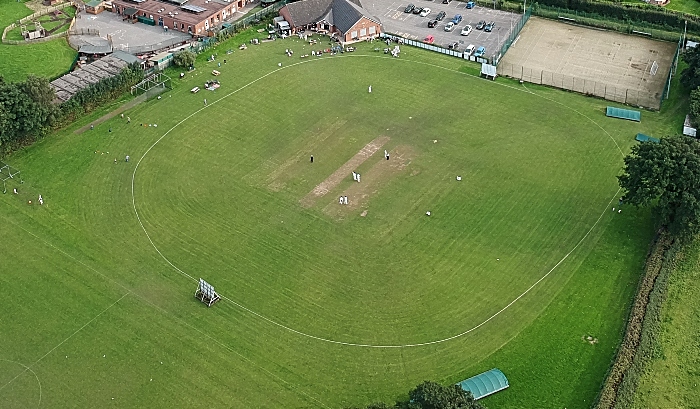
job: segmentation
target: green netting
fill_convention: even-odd
[[[660,141],[659,139],[640,133],[638,133],[635,139],[640,142],[648,142],[659,143]]]
[[[498,369],[495,368],[470,378],[463,381],[457,384],[464,390],[469,391],[473,394],[475,401],[509,387],[508,381],[504,374]]]
[[[641,119],[641,112],[639,111],[630,110],[608,106],[606,110],[606,116],[611,117],[630,120],[639,122]]]

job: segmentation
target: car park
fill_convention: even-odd
[[[472,29],[472,27],[471,25],[467,25],[461,30],[460,34],[463,36],[467,36],[471,33]]]
[[[456,25],[460,23],[462,20],[463,19],[461,15],[457,13],[451,21],[452,22]]]
[[[404,10],[404,13],[411,13],[415,7],[413,4],[408,4]]]
[[[444,11],[440,11],[436,17],[436,21],[441,21],[445,18],[446,14]]]
[[[423,8],[421,7],[414,7],[413,11],[411,12],[414,14],[420,14],[422,12]]]
[[[491,32],[495,27],[495,22],[491,21],[493,22],[489,22],[484,28],[484,31],[487,32]]]
[[[451,32],[455,26],[455,23],[451,21],[450,22],[449,21],[445,27],[444,26],[444,31],[449,32]]]
[[[474,53],[475,49],[476,49],[475,45],[471,44],[467,46],[465,50],[465,54],[468,56]]]
[[[433,20],[428,22],[428,28],[433,28],[437,27],[437,26],[439,22],[437,20]]]
[[[430,8],[423,8],[420,13],[421,18],[422,17],[426,17],[429,13],[430,15],[431,10]]]
[[[475,7],[475,2],[473,1],[468,1],[466,4],[466,9],[471,9]]]
[[[477,48],[474,54],[475,57],[482,57],[485,53],[485,47],[481,46]]]
[[[483,30],[486,24],[486,22],[484,20],[480,20],[482,21],[479,21],[475,28],[478,30]]]

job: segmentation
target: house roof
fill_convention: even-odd
[[[321,21],[330,11],[330,8],[332,0],[304,0],[287,4],[286,6],[289,12],[291,19],[290,24],[293,26],[301,26]]]
[[[101,5],[102,3],[102,1],[100,0],[92,0],[86,3],[85,2],[86,6],[90,7],[95,8]]]
[[[172,57],[172,53],[165,51],[167,52],[162,52],[148,59],[148,61],[155,62],[160,62]]]
[[[346,32],[363,17],[367,18],[379,24],[380,22],[378,18],[372,16],[368,11],[363,8],[359,0],[304,0],[287,4],[286,6],[292,21],[288,22],[293,26],[297,27],[322,21],[332,24],[342,32]]]
[[[119,50],[115,50],[111,55],[116,58],[120,59],[128,64],[139,63],[143,62],[144,61],[135,56],[126,52]]]
[[[110,55],[85,66],[84,68],[78,69],[51,82],[51,86],[55,90],[58,102],[63,102],[68,100],[75,94],[81,90],[105,78],[115,76],[127,66],[126,62],[120,59]]]
[[[333,23],[340,31],[344,33],[348,31],[363,17],[365,17],[379,24],[380,23],[379,19],[371,17],[368,11],[364,9],[361,5],[348,0],[333,0],[332,4],[333,18]]]

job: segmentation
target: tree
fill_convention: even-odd
[[[681,83],[688,88],[692,90],[700,86],[700,47],[695,47],[687,50],[683,55],[684,61],[688,63],[688,67],[683,70],[681,76]]]
[[[196,58],[195,54],[187,50],[183,50],[174,55],[173,61],[176,66],[183,67],[188,67],[193,66]]]
[[[407,407],[413,407],[423,409],[483,409],[482,405],[475,401],[471,393],[463,389],[458,385],[443,386],[434,382],[425,381],[409,392],[410,401]]]
[[[638,206],[653,204],[662,224],[667,227],[670,233],[679,238],[686,238],[700,232],[700,143],[696,139],[684,136],[662,138],[660,143],[642,143],[633,147],[631,152],[625,159],[624,174],[618,177],[620,186],[626,191],[622,199],[626,202]]]

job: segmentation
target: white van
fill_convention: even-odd
[[[472,55],[476,47],[472,44],[471,44],[467,46],[464,53],[468,56]]]

